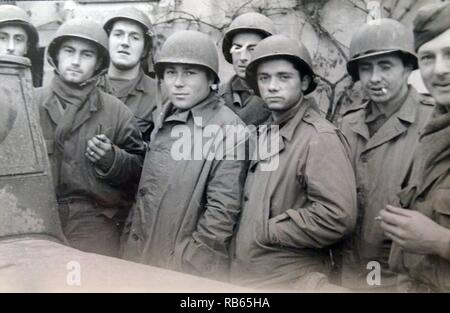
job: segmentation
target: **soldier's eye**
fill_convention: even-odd
[[[430,61],[434,59],[434,56],[430,54],[423,54],[425,55],[421,55],[420,58],[421,61]]]
[[[370,66],[361,66],[359,67],[360,71],[366,72],[371,70]]]
[[[235,44],[233,44],[230,50],[230,53],[234,53],[239,52],[242,48],[242,46]]]

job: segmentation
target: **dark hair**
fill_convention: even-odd
[[[299,74],[301,81],[304,77],[305,76],[309,76],[312,80],[313,76],[313,75],[309,70],[307,66],[301,62],[297,58],[287,55],[275,55],[263,59],[257,66],[258,66],[262,63],[269,61],[276,60],[283,60],[287,61],[292,64],[292,65]]]
[[[214,72],[209,68],[205,66],[197,64],[178,63],[167,63],[163,66],[162,71],[159,76],[162,78],[164,78],[164,74],[165,70],[169,65],[182,64],[188,66],[189,66],[200,69],[206,73],[208,80],[215,82],[216,78],[216,76]]]

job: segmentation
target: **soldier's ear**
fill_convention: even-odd
[[[96,64],[95,69],[95,71],[98,71],[102,65],[104,61],[104,57],[99,57]]]
[[[306,75],[301,78],[301,88],[303,92],[307,90],[309,87],[311,83],[311,77],[310,75]]]
[[[410,63],[412,62],[407,62],[405,65],[405,71],[408,76],[413,72],[414,68],[414,66]]]

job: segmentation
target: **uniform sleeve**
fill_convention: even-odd
[[[294,248],[322,248],[333,244],[339,240],[345,235],[351,232],[356,222],[356,189],[355,178],[345,145],[335,133],[319,133],[317,137],[311,141],[306,162],[298,165],[297,175],[304,179],[308,201],[304,208],[292,208],[281,214],[270,219],[268,227],[270,239],[279,245]]]
[[[248,166],[248,161],[244,158],[233,159],[233,150],[229,149],[225,154],[224,160],[215,160],[207,183],[206,196],[206,208],[199,220],[196,231],[192,235],[191,239],[187,246],[183,255],[183,261],[187,266],[192,267],[188,271],[195,274],[212,278],[219,278],[228,271],[229,263],[229,248],[232,237],[239,218],[240,212],[241,197]],[[244,149],[247,140],[238,142],[234,149]]]
[[[115,156],[114,161],[110,169],[106,172],[102,172],[97,169],[96,174],[102,179],[106,180],[114,185],[120,185],[132,182],[138,182],[140,177],[146,147],[143,141],[140,131],[132,114],[129,110],[125,108],[127,110],[122,110],[118,113],[120,117],[117,123],[117,129],[114,138],[110,138],[113,142],[114,146]]]

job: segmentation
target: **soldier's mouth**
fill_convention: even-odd
[[[381,94],[387,94],[387,88],[383,87],[378,87],[376,88],[370,88],[370,91],[374,92],[372,93]]]
[[[130,55],[130,53],[126,51],[118,51],[119,54],[128,55]]]
[[[190,94],[184,93],[177,93],[173,94],[174,97],[179,98],[183,98],[188,96]]]
[[[434,87],[438,89],[449,89],[450,87],[450,82],[448,83],[434,83],[433,86]]]
[[[283,100],[283,97],[268,97],[264,99],[266,99],[266,101],[279,101]]]

